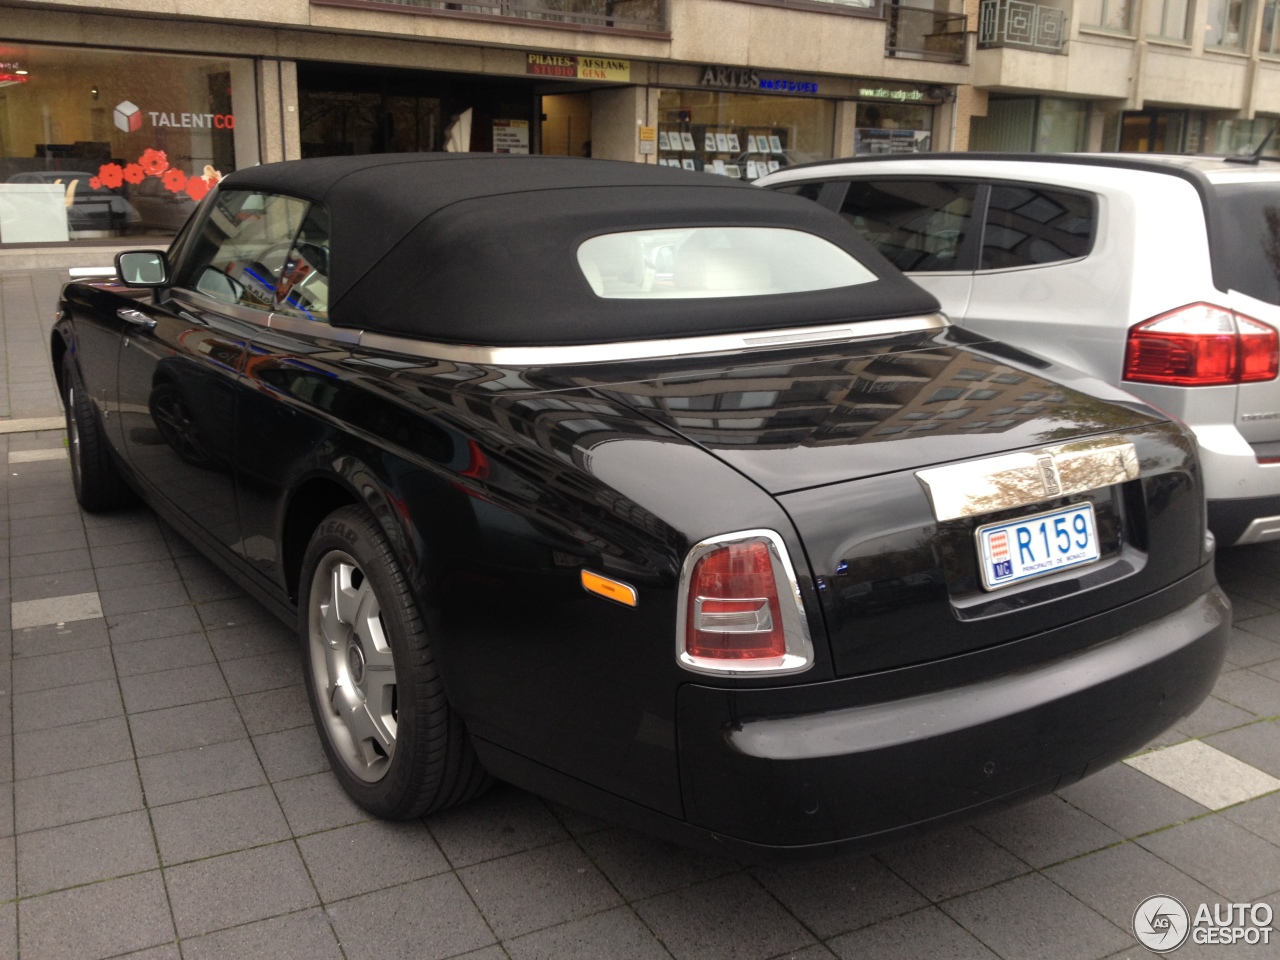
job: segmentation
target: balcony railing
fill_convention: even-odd
[[[478,3],[443,0],[320,0],[350,6],[402,7],[429,12],[436,12],[544,22],[586,27],[660,33],[667,31],[665,0],[492,0]]]
[[[956,63],[964,63],[966,56],[966,15],[962,13],[941,12],[930,9],[894,5],[887,7],[886,52],[888,56]]]
[[[982,0],[980,7],[978,48],[1008,47],[1063,54],[1066,30],[1070,15],[1069,7],[1058,3],[1045,4],[1020,0]]]

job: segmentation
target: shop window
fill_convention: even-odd
[[[1127,34],[1131,32],[1131,0],[1082,0],[1080,22],[1081,26],[1119,32]]]
[[[235,105],[255,99],[252,61],[209,57],[147,54],[84,48],[6,44],[4,60],[12,65],[0,90],[0,244],[175,235],[200,200],[224,174],[258,161],[255,125],[236,129]]]
[[[854,135],[854,155],[873,155],[929,152],[932,148],[933,107],[927,105],[876,103],[858,103],[856,110],[856,119]]]
[[[1091,248],[1095,221],[1093,197],[1085,194],[1034,187],[995,184],[991,187],[983,236],[981,269],[991,270],[1051,263],[1085,256]]]
[[[840,212],[878,251],[903,271],[930,272],[969,269],[962,256],[970,226],[977,184],[918,179],[895,181],[854,181],[850,183]]]
[[[1251,0],[1208,0],[1205,46],[1232,49],[1244,49],[1248,36],[1252,7]]]
[[[177,278],[176,286],[193,290],[220,301],[266,311],[273,309],[277,287],[308,207],[305,201],[289,197],[234,190],[220,193],[203,220],[194,239],[195,248],[183,275]]]
[[[659,94],[658,163],[750,181],[793,164],[829,159],[833,157],[835,102],[817,98],[700,90],[662,90]]]
[[[1145,30],[1149,37],[1183,42],[1187,41],[1189,18],[1193,5],[1187,0],[1147,0],[1145,11]]]

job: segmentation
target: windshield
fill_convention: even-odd
[[[693,227],[608,234],[591,238],[578,246],[578,264],[595,294],[607,299],[740,297],[825,290],[873,282],[877,277],[846,251],[817,236],[797,230],[759,227]]]

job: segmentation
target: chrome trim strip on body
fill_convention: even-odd
[[[512,347],[447,344],[367,331],[360,333],[360,346],[374,351],[455,362],[515,367],[578,364],[730,352],[784,345],[816,344],[943,329],[951,325],[942,313],[920,316],[748,333],[566,346],[526,346]]]
[[[106,267],[73,267],[68,269],[68,275],[72,281],[102,279],[118,279],[116,268],[112,266]]]
[[[768,676],[794,674],[810,669],[814,661],[814,651],[798,581],[783,540],[777,532],[767,529],[753,529],[709,538],[694,545],[684,560],[681,571],[677,603],[676,658],[680,666],[695,673],[717,676]],[[690,656],[685,649],[690,584],[695,567],[701,558],[719,547],[750,540],[763,540],[767,543],[773,568],[775,584],[779,587],[779,604],[787,652],[781,657],[758,661],[742,660],[715,660]],[[788,602],[782,587],[789,588],[792,602]]]
[[[925,491],[937,520],[941,522],[986,514],[1104,487],[1136,479],[1141,473],[1134,444],[1120,436],[1112,435],[917,471],[915,475]]]

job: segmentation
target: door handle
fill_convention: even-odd
[[[149,330],[154,328],[157,324],[156,320],[137,310],[129,308],[121,308],[117,310],[117,317],[133,325]]]

